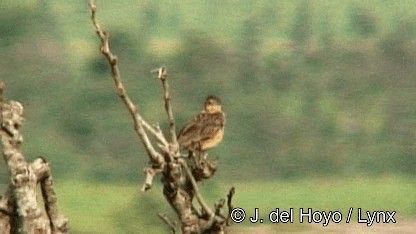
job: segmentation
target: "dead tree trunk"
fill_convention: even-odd
[[[1,233],[68,233],[67,219],[58,212],[57,205],[57,200],[53,185],[53,180],[50,171],[49,165],[45,159],[41,157],[35,159],[33,163],[28,163],[23,156],[21,149],[21,145],[24,137],[20,134],[19,129],[23,122],[23,107],[19,102],[13,101],[6,103],[3,102],[3,90],[4,86],[2,82],[0,85],[0,135],[3,148],[3,155],[9,170],[11,182],[5,194],[0,200],[0,227]],[[37,201],[37,193],[36,189],[38,183],[40,183],[46,214],[44,214]]]
[[[97,34],[101,42],[100,51],[107,60],[111,69],[112,78],[118,95],[125,105],[129,112],[134,122],[134,128],[144,146],[152,166],[144,169],[145,175],[145,181],[141,191],[150,190],[154,178],[157,174],[161,174],[163,186],[163,195],[176,213],[180,223],[182,233],[224,233],[228,222],[229,214],[223,214],[222,210],[225,204],[225,198],[216,203],[214,209],[211,209],[205,202],[199,191],[197,183],[203,180],[211,178],[214,174],[216,169],[216,164],[203,158],[203,162],[196,163],[191,159],[180,155],[179,147],[176,136],[175,124],[169,91],[168,80],[168,76],[166,68],[162,67],[154,71],[161,82],[164,93],[165,108],[169,125],[169,140],[166,139],[159,126],[151,125],[144,120],[137,107],[128,96],[123,84],[121,80],[117,57],[111,51],[109,45],[109,33],[103,30],[96,19],[97,6],[95,5],[94,1],[90,1],[91,19]],[[176,228],[175,223],[162,214],[158,215],[168,225],[174,234]],[[234,193],[234,188],[232,188],[227,197],[229,208],[226,213],[231,210],[231,200]],[[193,202],[195,197],[200,207],[201,208],[194,207]],[[152,134],[156,142],[151,142],[147,134]],[[153,147],[156,143],[157,148]]]

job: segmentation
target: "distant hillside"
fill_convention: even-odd
[[[217,158],[220,163],[218,175],[221,179],[290,178],[333,175],[343,176],[353,174],[376,175],[387,173],[413,175],[415,166],[416,89],[414,2],[406,0],[394,5],[389,1],[271,1],[208,1],[204,2],[187,0],[179,3],[174,1],[122,1],[100,1],[98,17],[111,36],[111,44],[120,60],[122,77],[129,92],[146,118],[166,128],[159,83],[148,71],[165,63],[169,69],[174,108],[180,127],[201,108],[202,101],[207,94],[215,94],[222,97],[227,115],[226,135],[222,144],[210,153],[210,157]],[[115,94],[109,71],[100,54],[85,2],[9,1],[0,3],[0,30],[5,33],[0,39],[0,48],[3,58],[0,62],[0,77],[6,84],[6,97],[22,102],[26,109],[26,122],[23,128],[25,139],[24,148],[28,158],[44,155],[52,162],[54,173],[61,177],[76,177],[109,181],[127,179],[136,180],[147,160],[133,130],[131,122],[124,107]]]

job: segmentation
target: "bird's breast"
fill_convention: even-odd
[[[202,142],[202,145],[201,150],[204,151],[214,147],[217,145],[222,141],[224,133],[224,128],[222,128],[216,132],[214,136]]]

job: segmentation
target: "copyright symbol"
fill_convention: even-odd
[[[239,223],[243,221],[244,220],[246,215],[245,211],[241,208],[235,208],[231,211],[230,216],[231,220],[235,222],[235,223]]]

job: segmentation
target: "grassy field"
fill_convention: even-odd
[[[242,223],[233,225],[232,230],[236,231],[257,228],[261,229],[266,227],[275,230],[295,231],[311,229],[315,226],[299,224],[298,215],[299,208],[311,208],[315,211],[340,211],[343,215],[343,224],[350,207],[354,208],[351,224],[357,224],[357,209],[372,211],[397,211],[395,217],[398,224],[416,218],[416,205],[414,200],[410,199],[416,197],[415,179],[395,177],[382,177],[380,178],[367,178],[333,179],[326,178],[294,181],[257,181],[233,184],[236,188],[234,206],[244,208],[247,213],[246,220]],[[149,193],[141,193],[138,185],[116,185],[102,184],[73,181],[61,181],[56,183],[61,211],[70,219],[72,233],[166,233],[167,229],[161,221],[155,216],[159,212],[166,213],[171,217],[175,217],[161,194],[161,188],[158,182]],[[247,222],[248,218],[254,214],[254,208],[259,208],[261,217],[265,218],[267,213],[278,208],[282,210],[294,209],[294,224],[270,224],[269,222],[253,224]],[[213,184],[209,182],[201,185],[202,192],[206,195],[207,202],[212,205],[216,200],[225,196],[230,185],[226,184]],[[340,224],[329,223],[328,228],[332,228]],[[379,224],[373,226],[377,228]]]

